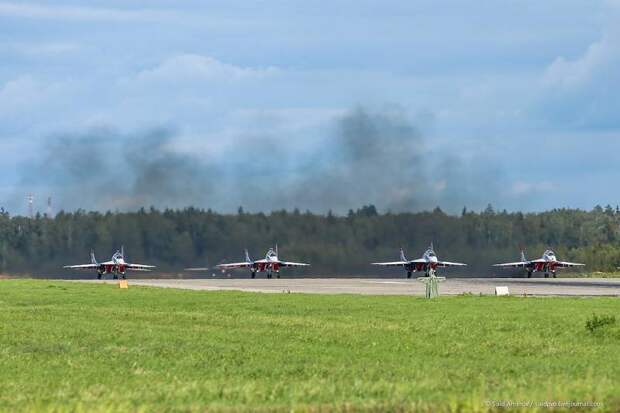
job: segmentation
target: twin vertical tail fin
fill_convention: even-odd
[[[248,250],[246,249],[244,250],[245,256],[245,261],[247,262],[251,262],[251,260],[249,256]]]
[[[97,264],[97,262],[94,252],[95,251],[91,249],[90,256],[91,260],[91,264]]]
[[[124,258],[124,247],[125,246],[121,245],[121,251],[120,249],[121,258],[125,259]]]
[[[400,251],[400,260],[403,261],[408,261],[405,256],[405,254],[403,248],[401,248]]]
[[[524,250],[521,250],[520,257],[521,261],[523,262],[527,261],[527,260]]]

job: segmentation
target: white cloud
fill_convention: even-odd
[[[36,43],[32,42],[13,42],[11,43],[4,43],[0,44],[0,50],[11,52],[30,57],[46,57],[76,52],[81,48],[77,43],[65,42]]]
[[[548,192],[555,190],[555,185],[549,181],[531,182],[519,181],[515,181],[512,185],[508,193],[513,196],[522,196],[535,194]]]
[[[542,78],[540,96],[537,109],[544,117],[560,127],[614,128],[620,126],[620,119],[617,115],[617,108],[620,104],[620,97],[617,93],[620,82],[620,28],[617,23],[620,16],[619,9],[612,6],[609,10],[609,20],[600,39],[590,44],[580,57],[571,59],[561,56],[556,58],[546,69]]]
[[[70,79],[62,81],[48,81],[29,75],[22,75],[7,82],[0,86],[0,120],[3,124],[0,133],[6,134],[23,133],[30,134],[30,138],[36,137],[43,131],[48,134],[57,128],[76,124],[76,115],[81,110],[74,106],[74,102],[81,101],[82,85]]]
[[[19,109],[21,107],[31,105],[42,99],[46,94],[46,88],[35,80],[30,76],[25,75],[7,82],[0,88],[0,115],[12,112]]]
[[[58,105],[69,99],[71,94],[75,92],[76,86],[71,80],[54,82],[46,82],[28,75],[22,75],[0,86],[0,116],[15,113],[22,113],[25,111],[32,114],[32,110],[38,108],[40,104],[49,103],[48,109],[59,109]]]
[[[583,56],[574,60],[568,60],[563,57],[559,57],[547,68],[544,79],[545,83],[552,88],[562,89],[566,91],[576,90],[590,86],[598,80],[602,80],[606,81],[610,79],[602,79],[598,76],[614,75],[614,70],[620,69],[620,37],[610,33],[604,36],[601,40],[591,44]]]
[[[258,68],[242,67],[222,62],[211,57],[193,54],[183,54],[168,59],[158,66],[152,69],[145,70],[139,73],[137,77],[138,81],[165,80],[179,81],[196,80],[214,80],[223,81],[243,79],[258,79],[273,75],[278,73],[278,69],[274,67]]]
[[[12,2],[0,2],[0,16],[42,19],[55,19],[85,21],[157,21],[166,19],[174,15],[174,13],[165,11],[146,9],[139,9],[135,10],[104,8],[69,6],[48,6],[36,4],[28,4]]]

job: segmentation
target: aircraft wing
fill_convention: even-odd
[[[283,261],[279,261],[279,265],[283,267],[298,267],[309,266],[310,264],[305,263],[289,262]]]
[[[207,271],[211,268],[203,267],[196,267],[192,268],[185,268],[184,271]]]
[[[442,268],[451,267],[463,266],[467,266],[467,264],[454,262],[441,261],[437,261],[437,266]]]
[[[423,259],[417,259],[415,260],[403,261],[385,262],[381,262],[371,263],[371,265],[386,266],[405,266],[410,264],[421,263],[426,263],[427,261]]]
[[[512,262],[508,263],[494,264],[493,266],[497,267],[510,268],[524,268],[529,265],[533,261],[522,261],[518,262]]]
[[[68,269],[96,269],[101,265],[99,264],[84,264],[80,265],[75,265],[63,266],[63,268]]]
[[[253,262],[239,262],[237,263],[232,263],[220,264],[216,265],[216,268],[223,269],[229,269],[244,268],[248,268],[253,266]]]
[[[393,262],[381,262],[371,263],[371,265],[386,266],[404,266],[408,264],[410,262],[406,261],[395,261]]]
[[[561,267],[563,268],[581,266],[585,266],[585,264],[579,263],[575,263],[558,261],[556,264],[557,267]]]
[[[126,264],[126,268],[133,271],[150,271],[156,267],[151,265],[135,264]]]

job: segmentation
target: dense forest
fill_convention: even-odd
[[[448,215],[438,208],[432,211],[412,213],[379,213],[372,204],[342,216],[330,213],[322,215],[294,210],[265,213],[246,213],[240,208],[237,214],[222,214],[211,211],[192,208],[173,210],[142,209],[135,212],[61,212],[53,217],[38,215],[32,218],[10,215],[3,211],[0,215],[0,266],[3,273],[18,274],[72,275],[60,267],[66,264],[89,263],[89,250],[94,249],[100,261],[109,258],[123,243],[128,261],[157,265],[161,272],[181,274],[183,267],[213,265],[222,262],[242,259],[244,247],[248,249],[252,258],[262,258],[268,248],[278,243],[281,259],[308,262],[313,265],[308,269],[284,272],[282,276],[382,275],[401,275],[396,269],[380,270],[368,264],[374,260],[397,260],[400,246],[405,249],[408,258],[418,258],[432,240],[440,259],[465,262],[470,267],[453,271],[460,276],[493,274],[492,263],[518,259],[520,247],[525,248],[529,258],[538,258],[546,248],[555,249],[559,259],[586,263],[588,271],[612,271],[620,264],[620,209],[596,206],[593,210],[558,209],[537,213],[496,211],[490,206],[479,212],[464,210],[458,215]]]

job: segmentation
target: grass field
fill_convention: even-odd
[[[600,402],[595,411],[620,411],[620,327],[617,322],[588,330],[585,323],[593,315],[620,315],[619,298],[442,297],[436,300],[408,297],[337,295],[265,294],[190,291],[132,287],[125,291],[111,285],[3,279],[0,283],[0,352],[0,411],[388,411],[476,411],[501,410],[486,401],[539,402]],[[542,406],[524,411],[550,411]]]

